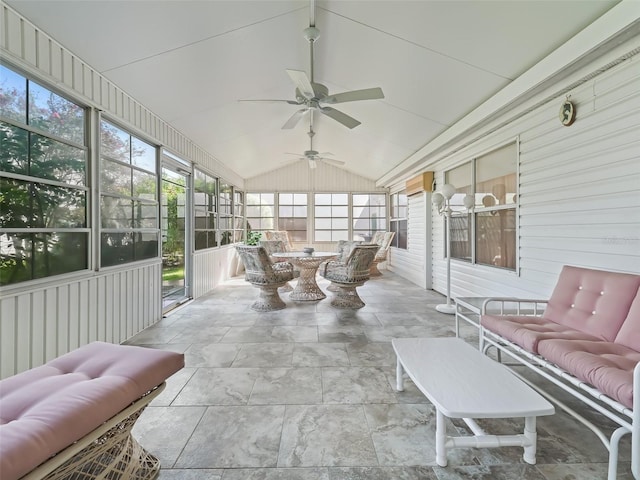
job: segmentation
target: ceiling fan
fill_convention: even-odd
[[[326,158],[326,156],[333,156],[332,152],[319,152],[313,149],[313,136],[316,134],[313,130],[312,125],[310,125],[310,129],[308,133],[310,140],[310,146],[309,150],[304,151],[302,155],[299,154],[286,152],[287,155],[293,155],[297,156],[299,160],[308,160],[310,169],[316,169],[318,161],[323,161],[326,163],[337,166],[345,165],[345,162],[336,159]]]
[[[304,71],[288,69],[286,71],[296,87],[295,94],[295,100],[240,100],[244,101],[283,102],[290,104],[304,106],[291,116],[283,126],[282,129],[290,129],[295,127],[304,114],[311,110],[316,110],[325,115],[352,129],[361,124],[358,120],[340,111],[328,106],[345,102],[385,98],[382,89],[378,87],[351,91],[330,95],[327,86],[314,82],[314,43],[319,38],[320,32],[314,25],[313,14],[313,1],[311,7],[312,13],[310,26],[304,30],[304,35],[310,44],[310,79]]]

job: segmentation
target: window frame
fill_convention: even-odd
[[[161,224],[162,218],[160,210],[161,172],[160,156],[161,152],[161,147],[150,140],[136,133],[132,132],[130,128],[124,126],[110,116],[99,112],[97,122],[97,128],[98,172],[96,176],[97,188],[96,198],[98,215],[97,232],[97,260],[100,270],[105,270],[119,268],[128,265],[146,262],[156,262],[161,260]],[[135,227],[135,217],[132,212],[131,223],[130,227],[104,227],[103,198],[113,198],[126,201],[130,201],[135,205],[137,201],[142,206],[152,207],[155,212],[155,227]],[[131,234],[132,236],[155,235],[156,246],[155,254],[136,258],[136,238],[134,238],[132,259],[105,265],[103,247],[103,236],[110,233],[115,234]],[[129,163],[106,154],[103,150],[102,134],[103,122],[128,135],[130,143],[129,148]],[[103,191],[102,174],[107,170],[104,168],[105,162],[130,170],[132,177],[129,195]],[[154,153],[154,172],[135,164],[131,153],[133,149],[133,139],[152,148]],[[154,177],[155,198],[151,200],[136,194],[133,177],[137,173]]]
[[[197,167],[194,167],[193,196],[193,239],[194,251],[200,251],[217,247],[218,246],[217,221],[218,199],[218,178]],[[198,244],[199,234],[205,233],[207,238],[205,246],[198,248]],[[204,191],[199,183],[202,175],[205,186],[213,184],[213,192],[208,192],[205,187]],[[197,213],[204,212],[205,225],[201,229],[198,219]],[[198,203],[197,199],[199,195],[204,195],[205,204]],[[204,207],[203,211],[199,207]]]
[[[469,259],[456,255],[456,249],[451,248],[451,259],[468,263],[475,266],[498,269],[519,274],[519,177],[520,153],[519,136],[496,145],[474,156],[470,159],[444,172],[444,183],[449,183],[448,175],[453,171],[466,165],[470,165],[470,184],[460,187],[456,185],[456,193],[452,199],[452,228],[455,218],[466,218],[469,241],[468,248],[470,252]],[[502,217],[508,212],[513,212],[513,266],[502,266],[479,261],[479,217],[484,216],[488,213]],[[483,200],[490,196],[485,193],[482,198],[478,199],[482,192],[478,192],[478,162],[498,152],[511,146],[515,149],[514,170],[507,176],[513,176],[515,189],[513,201],[508,203],[499,203],[499,199],[492,194],[493,202],[484,203]],[[472,211],[466,212],[462,203],[462,199],[467,192],[476,199]],[[446,230],[444,236],[445,252],[448,240]],[[508,219],[501,223],[512,222]],[[504,236],[504,230],[501,231]]]
[[[9,72],[24,81],[24,91],[19,91],[24,102],[24,116],[22,120],[6,115],[1,116],[0,121],[9,129],[24,131],[24,137],[27,163],[29,170],[36,158],[32,155],[32,142],[35,137],[46,139],[55,149],[55,145],[70,147],[81,153],[77,158],[83,165],[81,182],[76,184],[55,179],[32,175],[30,171],[20,173],[1,170],[0,177],[3,181],[24,183],[26,190],[31,198],[38,185],[64,189],[71,194],[78,191],[83,197],[82,226],[60,226],[52,227],[36,226],[37,220],[31,215],[35,212],[29,208],[29,219],[24,226],[1,228],[0,233],[9,234],[22,234],[29,237],[30,255],[26,261],[29,268],[29,277],[2,285],[2,289],[24,288],[25,285],[37,285],[48,281],[52,278],[63,278],[89,272],[93,268],[92,247],[94,239],[92,228],[93,217],[91,209],[92,203],[92,184],[90,154],[90,141],[91,110],[87,105],[12,65],[3,62],[0,68]],[[54,132],[40,128],[35,120],[31,120],[31,85],[37,86],[41,90],[75,106],[81,117],[77,124],[82,126],[81,144],[79,138],[66,138]],[[63,234],[82,234],[82,265],[59,273],[45,272],[44,276],[38,274],[36,248],[34,244],[43,242],[36,236],[40,234],[49,236],[56,233]],[[11,238],[7,235],[6,248],[10,248]],[[53,217],[56,212],[49,212]],[[63,244],[68,245],[67,239]]]
[[[389,209],[390,213],[389,226],[389,231],[395,232],[395,234],[391,244],[391,247],[403,250],[408,250],[408,230],[409,208],[409,197],[406,192],[406,190],[401,190],[389,195]],[[404,198],[404,202],[400,202],[400,198]]]

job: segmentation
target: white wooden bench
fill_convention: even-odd
[[[530,464],[536,464],[536,417],[555,413],[553,405],[511,373],[508,368],[484,355],[472,346],[457,338],[396,338],[391,341],[397,357],[397,391],[403,391],[405,373],[436,408],[436,461],[439,466],[447,466],[447,448],[488,448],[508,446],[520,446],[524,448],[523,459]],[[481,418],[510,418],[525,417],[525,425],[523,434],[505,435],[489,435],[473,420]],[[462,418],[475,435],[453,437],[446,434],[445,418]]]

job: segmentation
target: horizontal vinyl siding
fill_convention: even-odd
[[[121,343],[158,320],[161,315],[161,290],[160,285],[161,267],[159,263],[106,273],[87,278],[3,296],[0,301],[0,377],[3,378],[36,366],[78,347],[93,341]]]
[[[636,56],[588,81],[570,92],[578,116],[571,127],[563,127],[558,120],[558,111],[566,96],[559,96],[478,141],[462,152],[452,155],[438,165],[437,178],[441,185],[445,170],[511,138],[519,137],[519,273],[452,260],[451,277],[452,296],[474,296],[503,295],[547,297],[553,288],[562,265],[567,264],[606,270],[640,273],[640,134],[640,59]],[[444,259],[444,221],[435,214],[433,225],[434,290],[446,292],[446,263]]]
[[[428,276],[426,259],[427,245],[427,227],[425,205],[429,195],[425,193],[408,196],[407,249],[392,248],[389,256],[390,258],[388,268],[392,271],[423,288],[431,288],[427,283]]]

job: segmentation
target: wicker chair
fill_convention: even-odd
[[[346,309],[357,309],[363,307],[365,304],[357,293],[356,287],[363,285],[369,278],[369,268],[377,251],[380,246],[373,244],[356,245],[348,256],[343,262],[335,261],[326,262],[320,272],[321,275],[332,283],[337,289],[331,303],[332,307]]]
[[[293,248],[287,231],[264,231],[263,234],[267,241],[282,241],[284,245],[284,252],[288,252],[293,251]]]
[[[370,268],[370,276],[381,276],[382,274],[378,268],[379,263],[387,261],[389,249],[392,241],[395,235],[395,232],[376,232],[371,242],[379,245],[379,249],[375,256]]]
[[[259,242],[260,246],[264,247],[272,262],[277,262],[273,255],[275,253],[287,252],[285,244],[282,240],[262,240]],[[292,285],[288,282],[279,289],[280,292],[291,292],[293,289]],[[299,269],[294,265],[294,278],[299,277],[300,273]]]
[[[257,287],[260,291],[259,297],[254,303],[251,308],[257,311],[265,312],[283,309],[286,305],[279,296],[278,289],[294,278],[293,266],[287,262],[272,262],[265,248],[261,246],[237,245],[236,249],[245,267],[245,280]]]
[[[335,261],[344,263],[355,246],[363,243],[363,241],[357,241],[339,240],[337,250],[338,254]],[[332,284],[331,283],[326,289],[332,292],[337,292],[340,288]],[[320,270],[326,269],[327,263],[325,263],[320,266]]]

